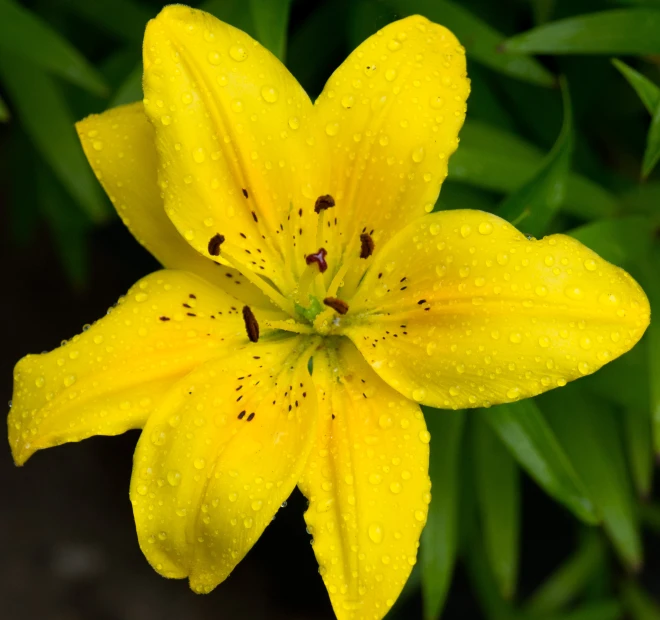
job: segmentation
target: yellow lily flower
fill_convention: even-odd
[[[250,549],[297,484],[310,503],[305,516],[322,575],[338,619],[381,619],[396,599],[413,567],[430,497],[428,434],[419,403],[442,408],[484,407],[532,396],[592,372],[633,347],[649,323],[649,303],[635,280],[571,238],[560,235],[531,240],[493,214],[464,210],[431,213],[464,119],[469,88],[463,49],[450,31],[417,15],[391,24],[359,46],[330,79],[315,104],[276,58],[244,33],[200,11],[170,5],[148,24],[144,42],[144,101],[81,120],[77,128],[91,166],[132,234],[167,268],[139,281],[109,314],[53,352],[25,357],[16,365],[14,404],[9,417],[9,437],[16,463],[21,465],[37,450],[97,434],[110,435],[141,427],[130,491],[140,546],[151,565],[164,577],[189,578],[193,590],[206,593],[222,582]]]

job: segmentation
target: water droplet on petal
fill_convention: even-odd
[[[261,90],[261,95],[264,100],[269,103],[273,103],[277,101],[278,97],[278,92],[274,87],[270,86],[264,86]]]
[[[230,47],[229,54],[232,59],[238,62],[242,62],[246,60],[248,53],[246,49],[242,46],[238,45],[234,45]]]
[[[368,535],[372,542],[379,544],[382,542],[384,533],[382,525],[374,522],[368,526]]]

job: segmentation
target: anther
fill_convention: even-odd
[[[208,253],[213,256],[218,256],[220,253],[220,247],[224,242],[226,238],[222,235],[217,233],[209,240],[208,247]]]
[[[327,269],[327,263],[325,259],[327,252],[325,248],[321,248],[315,253],[310,254],[305,257],[306,264],[309,265],[316,263],[321,273],[325,272]]]
[[[327,209],[335,206],[335,202],[334,198],[330,195],[323,195],[318,197],[315,203],[314,211],[318,214]]]
[[[365,259],[372,255],[374,250],[375,244],[369,233],[364,233],[360,235],[361,245],[360,258]]]
[[[325,305],[333,309],[340,314],[344,315],[348,312],[349,308],[348,304],[344,301],[340,299],[331,297],[327,297],[322,301]]]
[[[243,307],[242,312],[248,337],[251,342],[257,342],[259,338],[259,326],[257,321],[253,313],[247,305]]]

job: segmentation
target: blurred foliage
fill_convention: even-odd
[[[250,33],[281,58],[314,98],[330,74],[356,44],[393,19],[418,12],[452,29],[466,47],[473,88],[460,147],[452,159],[437,209],[473,208],[496,212],[534,236],[564,231],[628,270],[644,285],[654,310],[660,309],[660,180],[654,170],[660,154],[660,0],[508,0],[497,4],[481,0],[211,0],[193,4]],[[653,493],[654,460],[660,456],[660,325],[653,323],[640,346],[595,375],[535,399],[475,412],[426,412],[432,436],[431,467],[434,497],[422,541],[421,560],[391,616],[410,617],[401,611],[407,598],[422,592],[425,620],[440,618],[457,562],[464,567],[487,620],[555,620],[660,619],[660,606],[644,588],[642,534],[660,536],[660,503]],[[0,116],[6,159],[3,171],[10,189],[11,236],[17,244],[28,244],[40,226],[47,226],[73,287],[83,287],[89,278],[88,236],[116,217],[88,167],[73,128],[74,119],[141,98],[140,44],[145,23],[163,4],[149,0],[0,0]],[[520,544],[524,522],[524,477],[531,479],[570,515],[575,533],[575,549],[525,596],[518,595],[518,575],[525,569]]]

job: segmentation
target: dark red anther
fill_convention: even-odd
[[[313,263],[317,263],[320,272],[322,273],[327,270],[327,263],[325,259],[327,252],[324,248],[320,248],[316,253],[308,254],[305,258],[307,264],[310,265]]]

